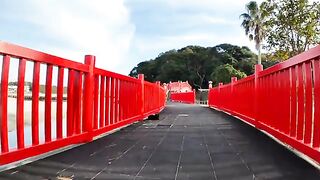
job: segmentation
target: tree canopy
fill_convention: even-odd
[[[252,1],[245,6],[247,11],[239,16],[243,18],[241,25],[245,29],[245,33],[248,34],[250,39],[255,39],[256,45],[263,44],[263,48],[268,51],[269,56],[268,57],[272,59],[282,60],[286,60],[293,56],[298,54],[320,43],[320,2],[310,2],[307,0],[265,0],[259,5],[254,1]],[[257,41],[255,37],[260,37],[261,41]]]
[[[228,64],[224,64],[219,66],[218,66],[211,75],[211,79],[215,82],[220,82],[227,83],[231,82],[231,77],[237,77],[239,79],[246,77],[247,75],[243,72],[234,68],[232,65]]]
[[[256,45],[256,49],[258,50],[258,64],[261,64],[261,42],[262,44],[264,37],[265,39],[265,21],[266,17],[265,15],[259,6],[256,1],[250,1],[247,5],[246,3],[246,8],[247,12],[246,13],[242,13],[239,17],[243,19],[241,25],[245,30],[245,34],[248,35],[248,36],[250,40],[254,40]]]
[[[215,85],[220,82],[226,83],[230,81],[227,77],[234,75],[240,78],[253,74],[254,70],[254,64],[256,64],[257,59],[257,55],[252,52],[248,47],[241,47],[229,44],[221,44],[213,47],[189,46],[176,50],[171,50],[160,54],[154,59],[142,62],[132,69],[129,75],[135,77],[141,73],[145,75],[145,79],[152,82],[157,81],[165,82],[182,80],[180,81],[187,81],[195,88],[208,88],[208,81],[212,80]],[[267,62],[263,57],[262,63],[265,67],[269,67],[277,62]],[[215,77],[212,76],[215,72]],[[216,73],[220,71],[223,73]]]

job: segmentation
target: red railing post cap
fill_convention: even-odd
[[[93,64],[94,66],[96,59],[97,58],[93,55],[85,55],[85,59],[84,63],[87,64]]]

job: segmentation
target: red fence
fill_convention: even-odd
[[[209,90],[209,106],[228,112],[241,118],[241,119],[270,134],[291,147],[308,156],[318,163],[320,163],[320,86],[320,45],[310,50],[281,63],[262,71],[262,66],[256,65],[256,74],[237,81],[233,78],[231,83],[224,85],[220,84],[216,87]]]
[[[193,104],[195,103],[195,91],[190,91],[192,92],[181,92],[171,93],[170,97],[171,101],[175,102],[179,102]]]
[[[95,67],[95,56],[86,56],[83,64],[11,44],[0,42],[0,54],[3,58],[2,66],[1,85],[0,108],[0,138],[1,142],[0,161],[0,165],[9,163],[41,154],[70,145],[91,141],[95,137],[109,131],[143,119],[151,115],[159,113],[165,107],[165,92],[159,83],[150,83],[144,81],[143,75],[137,79],[100,69]],[[8,86],[9,66],[12,61],[19,61],[18,74],[16,109],[16,117],[15,121],[16,127],[16,147],[10,147],[10,138],[8,138],[8,93]],[[25,96],[24,92],[24,88],[26,72],[26,62],[33,63],[33,69],[32,92],[31,133],[32,143],[28,145],[25,143],[26,137],[25,127],[24,100]],[[45,85],[44,120],[39,118],[39,99],[40,79],[41,75],[46,75],[46,80]],[[55,118],[52,117],[53,77],[53,68],[57,68],[56,107]],[[67,89],[67,103],[64,105],[64,98],[63,94],[66,87]],[[40,73],[40,64],[46,66],[46,73]],[[44,121],[44,130],[39,131],[40,121]],[[67,83],[64,84],[64,80],[67,75]],[[63,106],[67,106],[65,113]],[[45,138],[41,140],[40,136]]]

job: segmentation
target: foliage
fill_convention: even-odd
[[[225,64],[217,67],[211,75],[211,79],[212,79],[214,84],[219,84],[217,83],[221,82],[225,84],[225,83],[229,83],[231,81],[231,77],[237,77],[239,79],[243,78],[247,76],[245,73],[238,70],[233,67],[233,66],[229,64]]]
[[[320,3],[318,2],[309,3],[309,0],[267,0],[262,3],[260,7],[263,12],[261,13],[268,17],[265,23],[267,29],[266,40],[266,45],[264,48],[272,52],[272,58],[275,59],[285,60],[306,50],[320,42]]]
[[[183,81],[187,81],[195,88],[208,88],[208,81],[213,80],[211,76],[215,69],[221,65],[228,64],[238,71],[248,75],[252,74],[254,71],[254,65],[257,59],[257,55],[252,52],[248,47],[241,47],[228,44],[222,44],[212,47],[189,46],[176,50],[172,50],[159,54],[159,56],[151,60],[142,62],[132,69],[129,75],[135,77],[140,73],[144,74],[146,80],[153,82],[158,80],[162,82],[176,81],[180,80]],[[240,78],[244,76],[239,76]]]
[[[246,3],[246,8],[247,12],[240,15],[240,16],[243,20],[241,24],[241,25],[245,30],[245,34],[248,35],[248,36],[250,40],[254,40],[256,45],[256,49],[258,50],[258,63],[261,64],[261,44],[264,38],[266,33],[265,30],[265,22],[266,16],[263,14],[261,9],[258,4],[254,1],[250,1],[247,5]]]

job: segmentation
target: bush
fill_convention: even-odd
[[[236,77],[239,79],[243,78],[247,76],[244,72],[242,72],[239,70],[235,69],[232,65],[228,64],[223,64],[225,65],[221,65],[215,69],[213,73],[211,74],[211,78],[213,81],[214,85],[216,85],[220,82],[225,83],[223,84],[231,82],[231,77]]]

